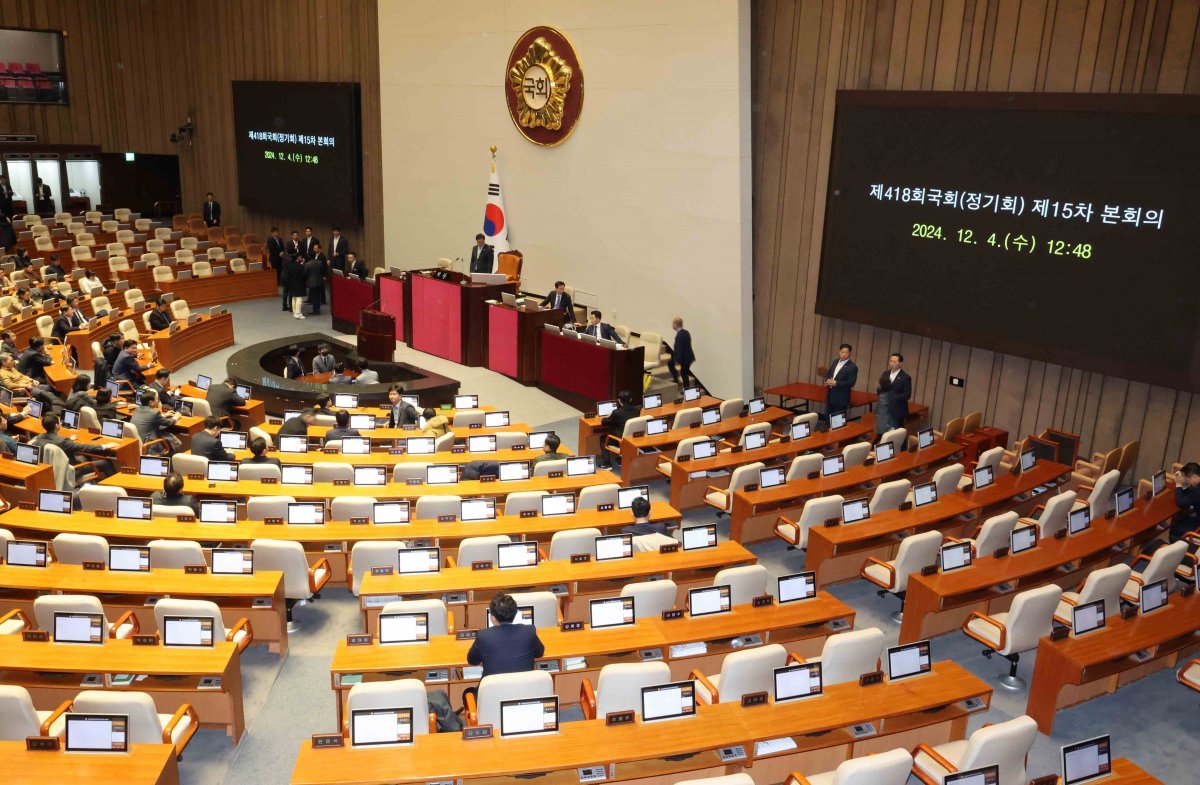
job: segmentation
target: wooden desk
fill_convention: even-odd
[[[234,415],[242,427],[258,426],[265,427],[266,420],[265,403],[261,400],[251,399],[243,406],[234,407]],[[192,383],[188,382],[180,386],[182,395],[204,399],[207,391],[201,390]],[[220,382],[220,378],[213,381]],[[274,429],[278,431],[278,426]]]
[[[485,360],[488,335],[488,325],[485,300],[499,300],[504,292],[516,294],[516,283],[491,284],[471,283],[469,275],[455,271],[435,269],[408,270],[402,279],[404,304],[402,310],[406,340],[412,348],[468,366],[482,366]],[[444,279],[438,279],[435,275],[445,275]]]
[[[889,511],[874,515],[866,521],[833,527],[815,526],[809,530],[805,569],[814,571],[819,586],[858,578],[863,561],[870,556],[886,561],[894,558],[902,538],[935,528],[948,536],[967,537],[982,520],[1007,508],[1022,511],[1043,497],[1044,493],[1034,494],[1034,490],[1042,484],[1062,482],[1069,478],[1071,467],[1040,461],[1033,469],[1018,476],[1005,473],[986,489],[965,493],[956,493],[924,507]]]
[[[802,407],[805,411],[809,410],[811,403],[825,404],[827,388],[822,384],[795,382],[763,390],[765,395],[776,395],[780,397],[779,405],[786,408],[788,399],[796,399],[803,402]],[[876,394],[864,391],[851,389],[850,394],[850,409],[858,407],[867,407],[870,411],[879,398]],[[929,406],[910,401],[906,423],[921,422],[929,416]]]
[[[1128,759],[1118,758],[1113,761],[1113,772],[1100,781],[1101,785],[1163,785],[1160,780],[1154,778]],[[1062,785],[1062,778],[1058,777],[1058,785]]]
[[[158,361],[162,366],[173,370],[235,343],[232,313],[226,312],[214,316],[202,315],[196,323],[182,324],[173,335],[167,329],[148,333],[147,340],[158,353]],[[194,307],[189,301],[189,307]]]
[[[565,632],[557,628],[539,628],[538,635],[546,647],[541,667],[550,669],[563,705],[578,704],[581,681],[587,677],[595,687],[600,669],[609,664],[648,661],[641,652],[652,652],[652,659],[669,663],[673,679],[686,679],[693,669],[716,673],[725,655],[740,648],[731,644],[736,639],[757,634],[763,644],[780,643],[791,653],[805,658],[818,656],[828,635],[853,628],[855,610],[823,591],[810,600],[762,608],[747,605],[735,606],[731,612],[702,619],[684,619],[665,622],[657,618],[646,618],[627,628]],[[463,691],[479,681],[462,673],[472,641],[449,635],[433,637],[427,644],[347,646],[344,639],[338,642],[331,669],[331,684],[337,695],[339,726],[344,717],[345,698],[352,684],[342,684],[342,675],[361,674],[365,681],[403,677],[423,679],[431,689],[448,689],[452,705],[461,705]],[[706,652],[694,654],[677,653],[673,646],[705,642]],[[582,667],[564,671],[562,659],[583,656],[588,662]],[[446,669],[445,679],[435,679],[428,671]]]
[[[761,448],[734,453],[728,447],[709,459],[680,461],[666,456],[658,461],[657,470],[670,479],[669,500],[673,507],[682,510],[701,507],[710,487],[727,488],[734,469],[745,464],[761,461],[768,466],[789,462],[798,455],[810,451],[823,451],[873,434],[873,418],[871,422],[855,422],[835,431],[822,431],[800,440],[772,441]],[[709,477],[706,472],[726,472],[723,476]],[[693,478],[698,472],[705,475]]]
[[[583,455],[599,453],[602,447],[602,441],[608,430],[602,425],[602,418],[595,414],[593,405],[591,413],[579,418],[578,441],[579,454]],[[664,417],[671,418],[681,409],[697,407],[706,408],[719,405],[723,400],[707,395],[702,395],[697,401],[688,402],[668,403],[656,408],[640,410],[642,416]]]
[[[176,300],[185,300],[193,311],[203,308],[235,301],[279,296],[278,282],[274,269],[267,269],[196,278],[158,282],[158,288],[165,292],[171,292]],[[227,265],[228,261],[216,261],[212,266]]]
[[[272,449],[267,452],[268,457],[274,457],[287,464],[346,463],[356,466],[386,466],[390,469],[396,465],[410,463],[464,464],[474,461],[492,461],[496,462],[531,461],[542,454],[542,450],[508,449],[482,453],[472,453],[466,450],[452,451],[440,451],[430,455],[414,454],[398,454],[383,450],[374,450],[368,454],[343,454],[339,452],[327,453],[322,449],[311,449],[306,453],[287,453]],[[252,456],[249,450],[232,450],[237,460],[244,461]],[[570,451],[560,447],[560,452],[570,455]],[[363,432],[366,436],[372,432]]]
[[[734,417],[711,425],[692,428],[671,429],[662,434],[620,439],[621,476],[622,483],[626,485],[649,479],[656,479],[660,476],[657,470],[659,461],[675,450],[679,443],[685,439],[697,437],[721,437],[738,434],[747,426],[758,423],[773,423],[779,420],[792,417],[790,413],[776,407],[768,407],[760,414]]]
[[[1177,592],[1170,597],[1168,606],[1144,616],[1140,614],[1132,619],[1108,618],[1104,629],[1054,642],[1047,635],[1039,643],[1026,713],[1037,721],[1039,729],[1048,735],[1053,731],[1055,713],[1058,708],[1073,705],[1116,690],[1150,674],[1175,665],[1200,649],[1200,595],[1195,593],[1184,599]],[[1140,660],[1136,655],[1140,652],[1145,654]]]
[[[513,423],[509,425],[492,428],[469,428],[461,426],[450,429],[455,433],[456,439],[464,439],[476,435],[493,435],[499,433],[511,433],[515,432],[528,433],[532,431],[529,425],[522,423]],[[360,431],[361,435],[369,436],[373,442],[403,440],[424,435],[418,429],[407,430],[400,428],[377,428],[367,431]],[[326,435],[334,426],[318,425],[310,425],[307,430],[308,438],[323,441]],[[262,429],[277,442],[282,422],[271,422],[260,425]]]
[[[487,309],[489,326],[486,365],[489,369],[510,377],[525,385],[536,384],[539,373],[539,343],[546,323],[562,326],[566,314],[564,309],[542,309],[535,305],[519,307],[498,302],[490,302]]]
[[[809,498],[834,494],[847,494],[859,488],[865,495],[867,489],[877,484],[905,476],[915,482],[932,473],[937,466],[955,459],[961,452],[961,446],[937,438],[932,445],[916,452],[903,451],[887,462],[849,467],[841,474],[813,479],[802,478],[765,490],[735,491],[730,516],[731,523],[730,538],[742,543],[753,543],[771,538],[775,522],[779,516],[798,511]]]
[[[64,436],[86,446],[99,448],[108,445],[115,445],[112,449],[113,453],[104,457],[112,459],[116,464],[126,466],[137,466],[140,454],[138,440],[131,438],[112,438],[83,429],[71,429],[60,426],[59,433]],[[45,433],[39,419],[27,417],[18,422],[15,427],[31,437]]]
[[[108,783],[119,782],[125,785],[179,785],[178,765],[173,744],[131,744],[129,754],[83,754],[62,752],[32,752],[27,750],[24,741],[0,741],[0,755],[4,760],[5,781],[22,785],[60,785],[71,782],[84,783]]]
[[[153,604],[147,604],[147,598],[164,596],[211,600],[220,607],[225,626],[231,628],[242,618],[249,618],[256,643],[266,643],[271,652],[285,656],[287,651],[286,608],[281,572],[257,571],[252,575],[242,576],[205,574],[199,575],[185,574],[183,570],[155,569],[147,573],[84,570],[81,566],[54,562],[41,569],[0,565],[0,608],[19,608],[32,617],[34,599],[40,595],[57,593],[94,595],[100,597],[111,618],[118,618],[128,611],[134,611],[142,631],[156,630]],[[254,601],[270,600],[269,606],[262,607]]]
[[[1085,532],[1062,539],[1040,540],[1034,549],[997,559],[990,555],[978,555],[970,568],[927,576],[914,573],[909,578],[899,642],[903,644],[958,630],[973,610],[991,615],[1008,610],[1014,595],[1025,590],[1052,583],[1072,589],[1093,570],[1108,566],[1160,534],[1179,510],[1169,487],[1149,502],[1138,498],[1133,510],[1114,520],[1097,519]]]
[[[927,677],[863,688],[854,683],[830,685],[821,697],[779,705],[744,708],[737,702],[700,706],[695,719],[606,727],[603,719],[563,723],[558,733],[539,736],[464,741],[459,734],[418,735],[410,749],[358,748],[313,749],[309,740],[303,741],[292,777],[293,785],[325,784],[382,785],[452,779],[477,782],[528,773],[552,772],[548,782],[564,785],[577,782],[576,768],[597,764],[612,766],[610,781],[674,782],[691,777],[717,776],[749,766],[758,783],[781,782],[791,770],[824,771],[846,759],[900,747],[912,747],[921,740],[934,744],[964,738],[969,714],[960,703],[975,696],[989,703],[992,689],[953,662],[938,662]],[[756,757],[754,742],[790,736],[798,747],[779,753]],[[716,749],[742,743],[748,760],[727,766],[720,761]],[[863,722],[873,722],[880,733],[856,742],[848,728]]]
[[[103,320],[99,320],[87,329],[75,330],[66,334],[64,344],[75,349],[77,359],[77,367],[90,370],[93,366],[95,358],[91,344],[95,342],[101,344],[108,335],[119,332],[119,323],[125,319],[133,319],[140,333],[145,330],[141,320],[141,311],[127,309],[122,311],[112,311]]]
[[[645,354],[645,346],[639,346],[629,349],[611,349],[597,344],[587,343],[573,336],[543,331],[540,343],[538,388],[581,410],[594,410],[596,402],[617,398],[620,391],[627,390],[632,393],[641,389]]]
[[[375,630],[378,613],[389,600],[439,597],[455,593],[465,594],[464,603],[454,603],[460,609],[458,624],[465,628],[484,627],[488,604],[496,591],[539,591],[559,587],[555,594],[560,597],[565,621],[587,620],[589,616],[588,600],[618,596],[624,584],[656,576],[672,579],[678,586],[676,606],[684,607],[689,589],[710,585],[718,571],[727,567],[755,564],[758,558],[738,543],[725,541],[713,548],[664,554],[653,552],[636,553],[629,559],[573,564],[568,560],[544,561],[533,567],[506,569],[474,570],[467,564],[443,568],[439,573],[383,576],[367,574],[362,577],[360,599],[365,631]]]
[[[51,490],[55,488],[52,467],[48,464],[31,465],[15,461],[11,454],[6,453],[0,456],[0,484],[9,485],[25,489],[32,493],[41,490]]]
[[[160,713],[172,714],[184,703],[192,704],[200,719],[200,727],[223,729],[238,745],[245,728],[243,711],[240,663],[236,644],[219,640],[212,648],[199,649],[133,646],[130,639],[108,639],[101,645],[42,643],[24,642],[20,636],[6,635],[0,638],[0,683],[24,686],[29,690],[36,709],[49,710],[78,695],[82,675],[98,674],[106,678],[118,674],[147,675],[146,679],[134,682],[130,689],[151,694]],[[221,677],[220,689],[199,689],[201,677]],[[111,686],[103,689],[125,689]]]

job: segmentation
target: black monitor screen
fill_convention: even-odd
[[[817,313],[1182,389],[1200,390],[1200,288],[1171,284],[1187,277],[1185,261],[1200,247],[1200,222],[1194,220],[1195,173],[1200,167],[1200,101],[1194,96],[1146,96],[844,91],[838,93],[816,309]],[[1096,317],[1102,312],[1136,315],[1137,330],[1125,319]]]
[[[362,195],[359,88],[357,83],[329,83],[233,81],[233,96],[239,199],[241,205],[304,216],[327,216],[352,222],[361,215]]]

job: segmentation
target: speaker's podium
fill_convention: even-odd
[[[360,357],[386,362],[393,361],[396,342],[395,333],[395,319],[392,315],[376,309],[368,308],[360,312],[359,323],[356,331],[357,337],[357,352]]]
[[[545,324],[561,325],[565,317],[565,309],[542,309],[526,300],[522,304],[488,301],[488,316],[489,328],[486,365],[489,369],[510,377],[526,385],[537,384],[539,357],[539,340]]]
[[[451,270],[434,268],[409,271],[405,279],[403,311],[405,320],[404,335],[411,348],[468,366],[481,366],[485,364],[488,328],[486,300],[501,300],[503,293],[516,294],[517,283],[504,282],[504,276],[491,276],[496,282],[481,282],[469,275]]]
[[[637,398],[642,389],[645,347],[613,348],[593,341],[590,336],[580,337],[574,330],[543,329],[540,353],[539,388],[574,407],[586,411],[595,409],[596,401],[615,399],[620,391],[628,390]]]

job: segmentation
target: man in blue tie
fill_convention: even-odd
[[[554,288],[540,304],[543,309],[548,307],[554,309],[561,308],[565,309],[563,320],[563,324],[572,322],[574,315],[574,307],[571,296],[565,292],[565,283],[561,280],[555,282]]]

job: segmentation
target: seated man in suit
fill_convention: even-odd
[[[127,418],[120,413],[115,402],[112,399],[112,391],[106,387],[95,391],[95,395],[96,405],[94,409],[98,419],[102,420],[109,419],[123,421]]]
[[[471,256],[469,269],[471,273],[489,273],[493,272],[493,266],[494,250],[492,246],[485,244],[485,235],[480,233],[476,235],[476,244],[471,250]]]
[[[44,270],[45,276],[49,281],[53,275],[53,280],[60,281],[65,280],[67,274],[60,262],[57,254],[52,254],[50,260],[45,266]]]
[[[266,455],[267,449],[267,441],[262,437],[254,437],[249,441],[248,447],[253,456],[241,461],[242,464],[269,464],[281,469],[281,462],[279,458]]]
[[[162,298],[155,300],[155,304],[149,316],[149,321],[150,329],[155,332],[168,329],[173,320],[169,312],[169,303]]]
[[[553,309],[560,308],[565,308],[563,320],[564,324],[574,322],[574,306],[571,296],[565,292],[565,282],[560,280],[555,282],[553,290],[540,302],[540,307]]]
[[[534,626],[513,623],[518,611],[517,604],[510,595],[501,593],[494,596],[489,605],[489,612],[495,624],[491,628],[480,629],[466,656],[470,665],[483,665],[483,677],[495,674],[522,672],[533,670],[535,660],[544,655],[544,647]]]
[[[534,466],[541,462],[555,460],[564,460],[570,457],[569,455],[558,451],[561,444],[561,439],[556,434],[552,433],[546,437],[543,449],[543,454],[536,457],[533,461]]]
[[[403,426],[418,423],[420,415],[413,406],[402,400],[402,391],[400,387],[394,386],[388,392],[389,405],[388,410],[388,428],[399,428]]]
[[[335,419],[335,427],[329,430],[326,435],[325,441],[339,440],[346,436],[353,437],[361,435],[359,431],[349,427],[350,417],[350,413],[345,410],[337,410],[334,415]]]
[[[171,392],[172,388],[169,369],[161,368],[156,372],[154,381],[147,386],[147,388],[156,392],[160,404],[167,409],[175,409],[177,401],[175,395]]]
[[[330,346],[323,342],[318,345],[317,354],[313,359],[312,366],[312,372],[316,374],[333,373],[336,363],[336,359],[330,352]]]
[[[355,253],[349,252],[346,256],[346,274],[356,276],[364,280],[370,277],[371,272],[366,263],[358,258]]]
[[[191,453],[208,459],[212,461],[231,461],[235,460],[234,454],[228,451],[221,445],[220,436],[222,422],[218,417],[210,416],[205,418],[202,430],[193,435],[191,442]]]
[[[309,427],[316,424],[316,414],[315,410],[311,408],[307,408],[298,415],[289,419],[280,427],[279,436],[290,435],[296,435],[307,436]]]
[[[1169,530],[1169,542],[1174,543],[1192,531],[1200,529],[1200,463],[1188,462],[1178,471],[1174,473],[1175,491],[1175,500],[1181,511],[1177,514]]]
[[[183,493],[184,479],[180,474],[173,472],[164,477],[163,490],[154,492],[151,497],[152,505],[163,506],[178,506],[191,508],[198,515],[198,504],[194,496]]]
[[[131,420],[144,444],[161,439],[167,442],[166,449],[160,444],[154,444],[150,449],[150,454],[160,455],[176,452],[182,449],[182,443],[170,430],[176,419],[174,414],[164,415],[159,407],[159,394],[154,389],[148,388],[141,393],[141,403],[134,411]]]
[[[137,358],[137,340],[127,339],[122,343],[122,350],[112,368],[111,373],[112,378],[118,381],[126,381],[132,384],[135,388],[142,386],[145,372],[153,367],[151,363],[144,365],[140,364]]]
[[[640,406],[632,404],[632,393],[627,390],[621,390],[618,395],[618,407],[609,415],[602,419],[601,423],[606,429],[607,433],[619,438],[623,435],[626,423],[632,418],[640,416],[641,412]],[[598,465],[608,469],[611,465],[610,454],[602,442],[601,452],[597,460]]]
[[[62,343],[66,343],[66,337],[68,333],[80,329],[84,321],[76,306],[73,298],[61,309],[60,314],[55,320],[52,329],[52,336]]]
[[[63,450],[72,466],[91,460],[100,477],[110,477],[116,471],[111,460],[94,458],[91,456],[110,456],[114,454],[110,449],[92,444],[82,444],[59,433],[60,419],[55,413],[45,413],[40,421],[45,432],[32,439],[31,443],[39,446],[47,444],[53,445]]]
[[[378,372],[370,368],[370,364],[368,358],[358,358],[357,363],[360,372],[354,383],[361,385],[374,384],[379,383],[379,377]]]
[[[332,374],[329,378],[329,384],[353,384],[355,380],[352,376],[348,375],[346,364],[342,362],[337,362],[334,367]]]
[[[592,310],[589,314],[588,323],[584,330],[585,334],[591,335],[599,339],[605,339],[613,341],[620,345],[624,345],[624,342],[620,339],[615,330],[610,324],[602,322],[602,313],[598,310]]]
[[[206,392],[206,400],[209,404],[212,416],[219,418],[233,416],[235,407],[246,405],[246,400],[236,393],[236,382],[231,378],[226,378],[223,382],[211,384]]]
[[[291,345],[288,349],[288,355],[285,366],[284,373],[284,377],[288,379],[298,379],[305,375],[303,364],[301,359],[302,351],[301,347],[297,345]]]

